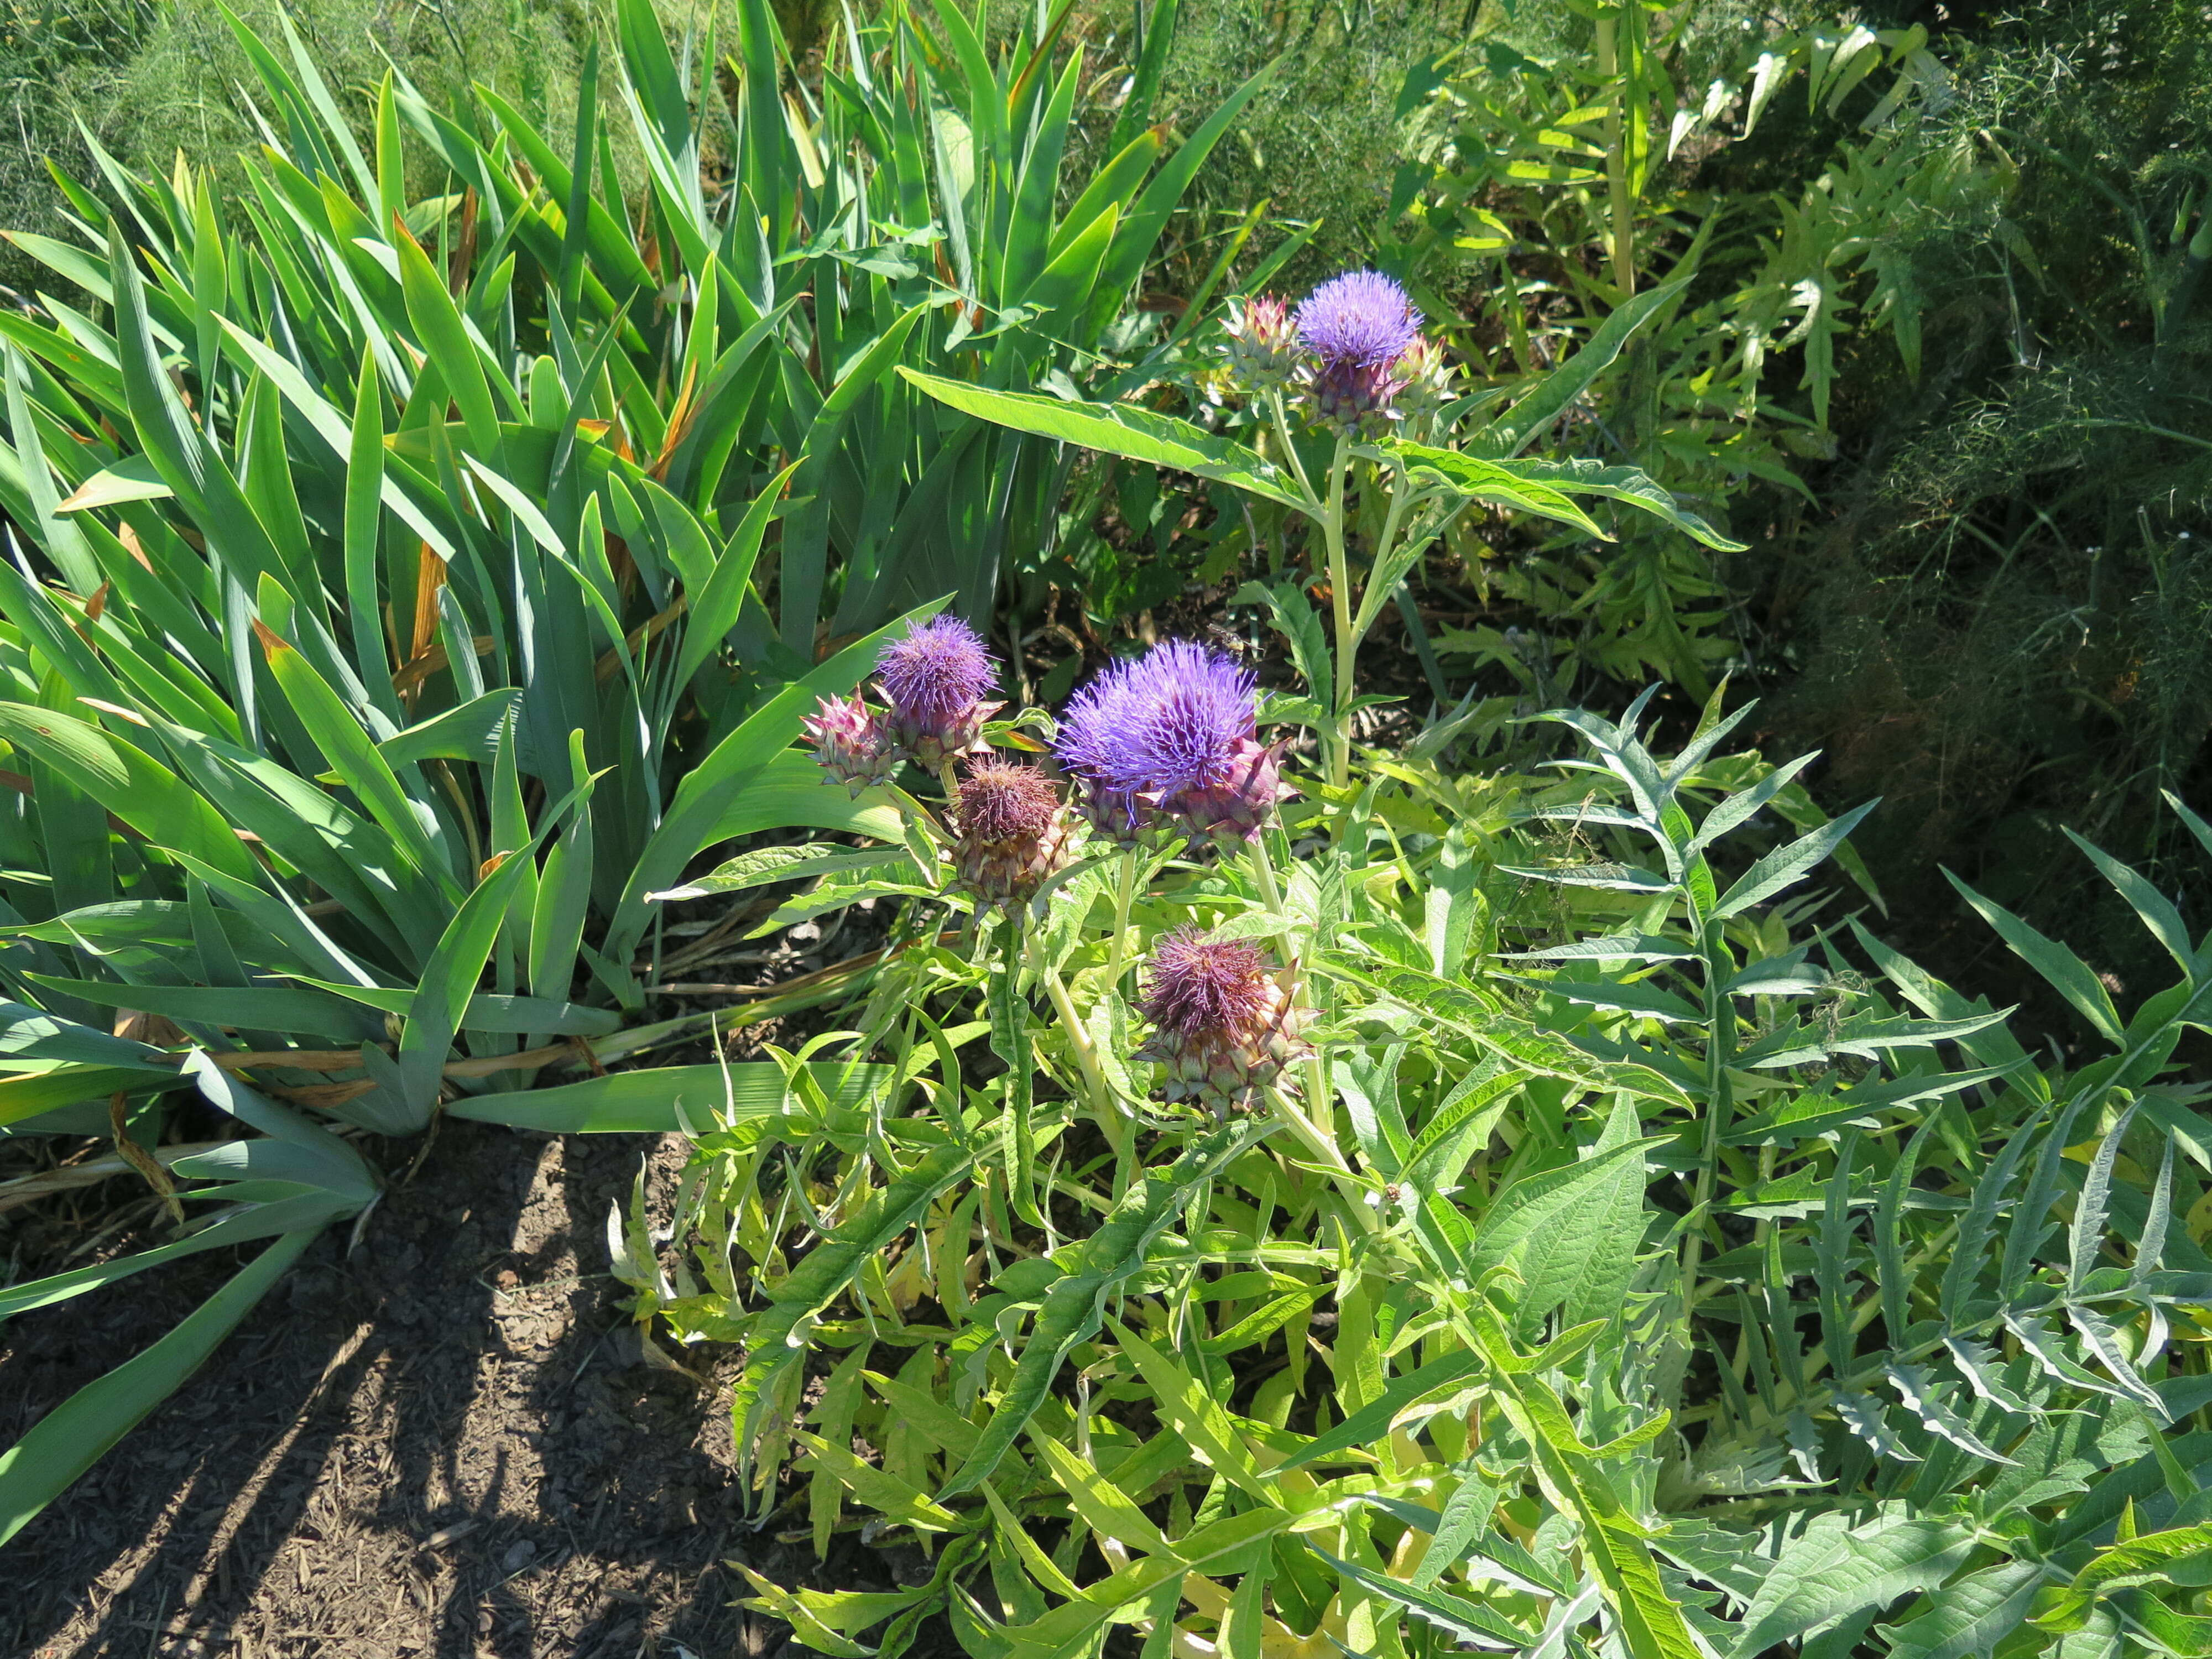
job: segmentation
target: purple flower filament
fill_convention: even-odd
[[[1297,307],[1295,322],[1301,339],[1326,368],[1383,368],[1395,362],[1417,338],[1422,318],[1403,288],[1391,277],[1367,270],[1344,274],[1320,284]]]
[[[878,675],[884,693],[896,715],[927,723],[940,723],[967,710],[993,685],[996,677],[993,659],[977,633],[960,617],[940,615],[914,625],[906,634],[885,645],[878,659]]]
[[[1070,703],[1057,749],[1063,763],[1097,788],[1115,795],[1164,798],[1221,781],[1228,773],[1237,742],[1252,738],[1256,726],[1256,687],[1253,676],[1226,656],[1188,641],[1165,641],[1139,659],[1114,665]]]

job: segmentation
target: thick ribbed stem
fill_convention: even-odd
[[[1348,1210],[1363,1231],[1376,1231],[1380,1219],[1366,1202],[1368,1195],[1328,1130],[1298,1109],[1279,1088],[1270,1088],[1266,1094],[1276,1115],[1317,1159],[1330,1170]],[[1270,915],[1277,923],[1277,935],[1291,981],[1289,995],[1294,1009],[1309,1006],[1304,978],[1299,969],[1287,909],[1266,842],[1266,829],[1249,844],[1251,865]],[[1305,1095],[1313,1112],[1333,1116],[1333,1102],[1326,1070],[1318,1053],[1307,1055],[1303,1065]]]
[[[1352,615],[1345,522],[1350,438],[1340,435],[1332,462],[1328,498],[1323,524],[1333,609],[1335,679],[1330,721],[1330,782],[1339,789],[1349,786],[1350,707],[1353,696],[1357,643],[1352,635]]]
[[[1117,989],[1121,988],[1127,965],[1130,919],[1137,883],[1137,869],[1141,850],[1133,847],[1123,851],[1118,875],[1114,931],[1109,945],[1109,982]]]

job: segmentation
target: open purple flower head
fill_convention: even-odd
[[[1195,927],[1185,927],[1158,940],[1152,951],[1143,995],[1144,1012],[1155,1024],[1185,1038],[1206,1034],[1244,1037],[1269,1017],[1273,1008],[1275,988],[1261,947],[1252,940],[1209,940]]]
[[[1057,818],[1061,805],[1058,793],[1047,775],[1034,766],[991,760],[972,765],[959,783],[957,820],[962,836],[981,842],[1003,843],[1036,838]]]
[[[1071,701],[1063,720],[1056,752],[1083,787],[1084,807],[1096,829],[1114,840],[1133,842],[1157,813],[1174,817],[1194,839],[1212,835],[1224,843],[1253,836],[1281,793],[1273,752],[1256,743],[1257,692],[1254,676],[1224,654],[1188,641],[1167,641],[1137,659],[1115,664]]]
[[[1319,284],[1297,307],[1295,322],[1300,337],[1325,368],[1378,368],[1394,363],[1415,341],[1423,318],[1401,285],[1389,277],[1369,270],[1343,274]]]
[[[1123,794],[1147,793],[1163,798],[1222,780],[1231,768],[1236,743],[1253,738],[1256,722],[1256,687],[1253,676],[1225,655],[1188,641],[1170,641],[1137,659],[1111,665],[1071,701],[1063,721],[1058,751],[1064,764],[1101,788]]]
[[[917,624],[884,647],[878,659],[878,680],[890,707],[886,722],[895,755],[933,769],[949,760],[974,751],[980,743],[982,721],[1003,705],[980,701],[997,678],[994,660],[973,628],[955,616],[939,616]]]
[[[1281,1079],[1287,1066],[1312,1051],[1301,1035],[1306,1020],[1258,945],[1250,940],[1212,939],[1187,926],[1155,942],[1141,997],[1143,1010],[1156,1029],[1136,1055],[1163,1066],[1162,1088],[1168,1101],[1194,1101],[1219,1111],[1255,1105],[1261,1091]]]
[[[1043,881],[1067,863],[1071,827],[1054,781],[1035,766],[990,758],[971,763],[957,788],[954,860],[958,885],[986,905],[997,904],[1012,910],[1029,902]]]
[[[878,664],[879,681],[895,714],[940,721],[976,702],[996,680],[994,661],[974,629],[957,617],[940,615],[914,625],[906,634],[885,644]]]

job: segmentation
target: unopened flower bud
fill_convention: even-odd
[[[1234,308],[1224,328],[1227,337],[1224,349],[1230,381],[1237,389],[1249,394],[1260,394],[1287,386],[1295,379],[1304,360],[1304,350],[1285,302],[1274,295],[1252,299]]]
[[[1162,939],[1154,947],[1146,979],[1141,1006],[1156,1030],[1137,1054],[1164,1067],[1164,1092],[1170,1102],[1190,1100],[1218,1111],[1255,1104],[1261,1090],[1279,1079],[1289,1065],[1311,1052],[1299,1034],[1304,1019],[1256,943],[1242,939],[1215,940],[1188,927]]]
[[[1068,863],[1071,824],[1057,789],[1047,775],[1036,767],[993,759],[973,764],[960,782],[956,808],[958,837],[953,850],[957,884],[984,905],[998,904],[1012,910],[1027,902],[1045,880]]]
[[[882,722],[860,699],[831,696],[820,699],[815,714],[802,720],[804,734],[816,746],[817,758],[830,780],[847,784],[854,797],[866,787],[890,781],[896,763]]]
[[[1455,396],[1454,369],[1445,362],[1441,344],[1424,336],[1415,340],[1393,365],[1392,374],[1401,383],[1395,402],[1397,411],[1409,420],[1425,420],[1436,415]]]

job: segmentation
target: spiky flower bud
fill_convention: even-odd
[[[1303,367],[1304,354],[1285,301],[1272,295],[1251,299],[1233,308],[1224,329],[1227,337],[1224,350],[1231,385],[1245,394],[1261,394],[1291,384]]]
[[[804,734],[816,747],[817,761],[830,781],[845,783],[855,798],[865,788],[890,781],[896,764],[883,721],[858,698],[848,699],[832,696],[820,699],[815,714],[802,720]]]
[[[884,647],[878,661],[878,682],[890,707],[885,721],[896,759],[909,759],[931,770],[975,750],[980,744],[982,723],[1004,704],[980,701],[996,679],[994,659],[972,627],[956,617],[939,616],[917,624]]]
[[[1441,344],[1424,336],[1416,339],[1395,362],[1391,373],[1401,383],[1395,403],[1399,414],[1410,420],[1425,420],[1436,415],[1455,396],[1454,369],[1445,362]]]
[[[1260,1091],[1276,1080],[1291,1063],[1311,1052],[1299,1034],[1305,1019],[1257,945],[1247,939],[1210,940],[1195,928],[1184,927],[1158,941],[1152,951],[1141,999],[1143,1010],[1156,1029],[1137,1055],[1163,1065],[1164,1097],[1170,1102],[1190,1100],[1218,1111],[1255,1104]]]
[[[998,904],[1012,910],[1027,902],[1044,881],[1068,862],[1071,825],[1057,789],[1042,771],[1032,766],[991,759],[973,764],[960,781],[956,810],[958,837],[953,848],[957,884],[985,905]]]
[[[1417,339],[1422,316],[1399,283],[1372,270],[1346,273],[1318,285],[1297,307],[1296,322],[1300,338],[1318,361],[1308,389],[1309,409],[1318,422],[1342,431],[1370,430],[1396,418],[1394,399],[1406,384],[1394,367]]]

